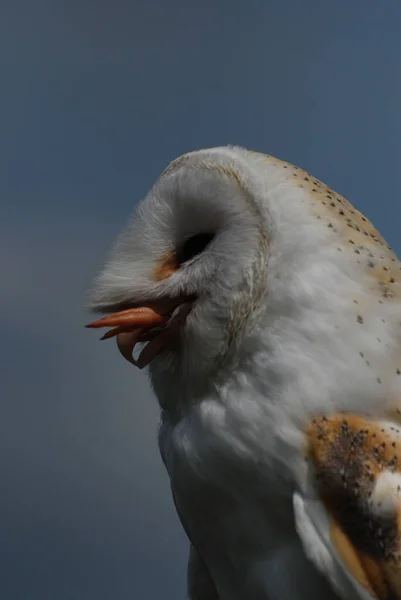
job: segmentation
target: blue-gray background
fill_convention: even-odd
[[[156,448],[157,409],[145,378],[119,357],[113,344],[98,344],[97,335],[85,330],[84,291],[132,208],[164,166],[180,152],[231,142],[269,153],[302,166],[349,198],[370,217],[396,250],[400,251],[401,61],[401,3],[394,0],[204,0],[198,3],[187,0],[3,0],[0,9],[0,92],[1,284],[0,307],[1,328],[0,511],[0,597],[5,600],[67,600],[184,599],[186,540],[172,508],[167,481]]]

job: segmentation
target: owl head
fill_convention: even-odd
[[[319,335],[334,340],[343,317],[344,330],[351,331],[355,320],[356,298],[367,288],[364,261],[348,229],[355,219],[363,218],[346,201],[307,173],[277,159],[236,147],[221,147],[188,153],[173,161],[160,176],[144,199],[138,203],[128,225],[119,237],[104,268],[94,283],[90,298],[91,309],[106,316],[90,325],[94,327],[114,327],[105,337],[116,337],[121,353],[139,367],[150,365],[151,380],[162,405],[198,394],[233,372],[239,361],[247,361],[254,366],[262,354],[266,358],[274,346],[277,360],[282,360],[280,349],[286,339],[286,361],[294,363],[290,350],[299,357],[303,348]],[[135,343],[144,343],[139,359],[131,358]],[[363,233],[356,220],[354,237]]]
[[[151,378],[159,396],[163,398],[163,390],[195,388],[199,390],[222,369],[228,368],[237,351],[257,325],[258,316],[267,287],[267,271],[269,255],[269,220],[263,178],[258,177],[258,163],[247,151],[239,148],[217,148],[185,154],[171,163],[161,175],[144,199],[138,203],[126,229],[121,233],[102,271],[95,281],[90,298],[91,310],[111,316],[97,322],[102,325],[115,325],[121,352],[129,359],[135,342],[144,342],[146,346],[136,364],[141,367],[150,363]]]

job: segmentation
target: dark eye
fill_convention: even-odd
[[[179,266],[187,262],[191,259],[200,254],[205,250],[214,237],[214,235],[209,233],[200,233],[189,238],[184,244],[177,252],[177,262]]]

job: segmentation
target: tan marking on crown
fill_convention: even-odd
[[[393,514],[373,512],[370,500],[378,475],[384,472],[401,473],[401,431],[395,426],[383,426],[379,423],[353,415],[338,414],[330,417],[319,417],[310,422],[306,430],[307,440],[307,458],[313,466],[318,494],[331,517],[331,538],[340,556],[354,577],[375,597],[381,600],[392,600],[401,598],[401,502]]]
[[[252,152],[250,153],[262,157],[273,166],[286,170],[286,180],[296,186],[305,190],[309,197],[311,214],[321,221],[323,226],[327,227],[338,239],[340,251],[348,250],[353,256],[358,265],[372,277],[372,292],[382,301],[388,301],[394,298],[401,298],[401,262],[391,248],[369,220],[360,212],[345,198],[306,171],[288,163],[267,155]]]

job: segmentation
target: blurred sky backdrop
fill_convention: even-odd
[[[344,195],[365,212],[399,253],[401,206],[401,3],[397,0],[85,0],[2,0],[0,7],[0,199],[1,328],[0,511],[0,597],[5,600],[184,600],[187,543],[173,509],[167,480],[156,448],[157,408],[145,377],[120,358],[113,343],[98,344],[97,335],[82,328],[88,318],[84,308],[85,290],[131,210],[169,161],[184,152],[202,147],[232,143],[263,151],[300,165]]]

